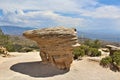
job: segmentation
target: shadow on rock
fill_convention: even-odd
[[[25,63],[20,63],[14,64],[14,65],[10,67],[10,69],[16,72],[17,72],[28,75],[34,77],[51,77],[57,75],[64,74],[69,71],[67,70],[59,70],[59,69],[55,67],[50,64],[44,64],[41,62],[23,62]]]

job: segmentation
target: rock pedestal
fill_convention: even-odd
[[[76,29],[71,28],[59,27],[55,27],[51,28],[45,28],[37,30],[30,30],[23,33],[24,36],[29,39],[33,40],[37,42],[40,48],[40,55],[43,63],[47,63],[49,62],[56,66],[60,69],[69,69],[70,67],[71,62],[72,64],[73,58],[73,54],[72,56],[73,49],[74,47],[79,46],[76,34]]]

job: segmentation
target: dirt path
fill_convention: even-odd
[[[82,60],[78,61],[74,61],[71,66],[71,70],[67,72],[68,71],[62,71],[57,69],[49,64],[46,65],[41,63],[40,60],[39,54],[38,52],[24,53],[20,53],[14,52],[16,53],[9,53],[15,56],[14,57],[4,58],[0,57],[0,80],[120,80],[120,72],[114,72],[109,69],[103,68],[96,62],[90,62],[85,58]]]

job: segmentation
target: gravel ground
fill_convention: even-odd
[[[39,53],[37,52],[24,53],[12,52],[11,55],[15,55],[14,56],[3,58],[4,57],[0,57],[0,80],[120,80],[120,72],[115,72],[111,70],[108,68],[104,68],[100,66],[98,62],[88,61],[86,57],[83,58],[83,60],[75,61],[72,63],[70,71],[65,71],[59,70],[55,67],[49,64],[43,64],[42,65],[41,60],[39,56]]]

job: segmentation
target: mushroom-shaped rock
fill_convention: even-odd
[[[81,46],[78,43],[78,41],[76,33],[78,33],[75,31],[77,30],[72,28],[58,27],[53,27],[51,28],[45,28],[37,30],[30,30],[23,33],[24,36],[29,39],[33,40],[37,42],[40,48],[40,55],[43,63],[47,63],[49,62],[56,66],[60,69],[70,69],[70,64],[71,64],[73,60],[73,56],[72,54],[74,47],[79,46]]]

